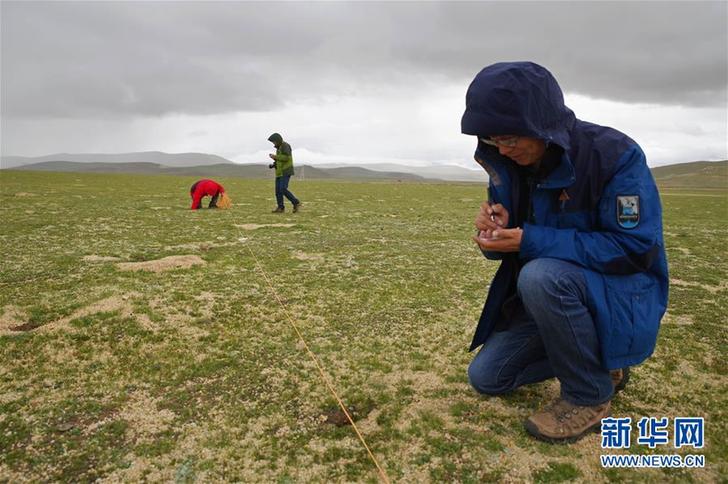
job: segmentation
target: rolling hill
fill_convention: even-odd
[[[657,167],[652,169],[653,176],[660,187],[679,188],[715,188],[728,189],[728,160],[710,162],[708,161],[700,161],[663,166]]]
[[[139,162],[114,163],[104,162],[85,162],[49,161],[20,166],[14,169],[33,171],[78,172],[93,173],[129,173],[213,177],[273,178],[273,171],[263,164],[244,164],[224,163],[201,166],[179,167],[171,167],[155,163]],[[299,178],[326,179],[361,179],[380,180],[389,179],[412,180],[425,180],[425,178],[410,173],[388,172],[381,172],[358,167],[348,167],[324,169],[306,165],[296,166],[296,173]]]

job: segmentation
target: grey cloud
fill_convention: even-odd
[[[2,114],[13,117],[81,117],[160,116],[171,113],[207,114],[224,112],[273,110],[295,100],[380,92],[384,95],[406,95],[407,91],[442,82],[463,83],[463,93],[473,75],[488,63],[505,60],[533,60],[550,68],[567,91],[619,101],[696,105],[714,105],[726,102],[726,6],[725,2],[609,2],[385,3],[316,3],[146,2],[30,3],[2,2]]]

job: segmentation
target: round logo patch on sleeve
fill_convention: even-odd
[[[639,222],[639,195],[628,195],[626,196],[617,196],[617,221],[620,226],[626,229],[630,229],[636,227]]]

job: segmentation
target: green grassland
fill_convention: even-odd
[[[706,454],[706,469],[603,470],[599,464],[600,440],[596,433],[573,445],[551,445],[534,441],[523,430],[521,421],[559,393],[556,381],[529,386],[501,398],[476,396],[467,383],[468,345],[496,264],[483,258],[470,240],[473,219],[486,190],[477,184],[293,181],[291,188],[305,203],[302,213],[273,215],[273,180],[221,179],[234,201],[233,209],[188,211],[190,177],[4,171],[0,174],[2,263],[0,272],[0,481],[276,481],[377,481],[377,471],[351,426],[338,426],[325,422],[336,404],[263,277],[264,271],[354,417],[372,451],[392,481],[681,482],[724,481],[728,473],[727,281],[728,201],[725,191],[664,191],[665,235],[672,279],[670,304],[653,358],[635,369],[630,386],[613,401],[617,416],[705,416],[707,445],[701,450],[676,452]],[[202,264],[158,272],[121,270],[119,263],[151,261],[180,255],[200,257]],[[675,453],[675,448],[651,450],[633,445],[632,452]]]

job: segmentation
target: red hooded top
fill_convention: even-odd
[[[202,179],[193,184],[190,190],[190,194],[192,198],[192,204],[191,209],[194,210],[200,205],[201,199],[205,196],[214,196],[225,192],[224,187],[212,180],[206,179]]]

